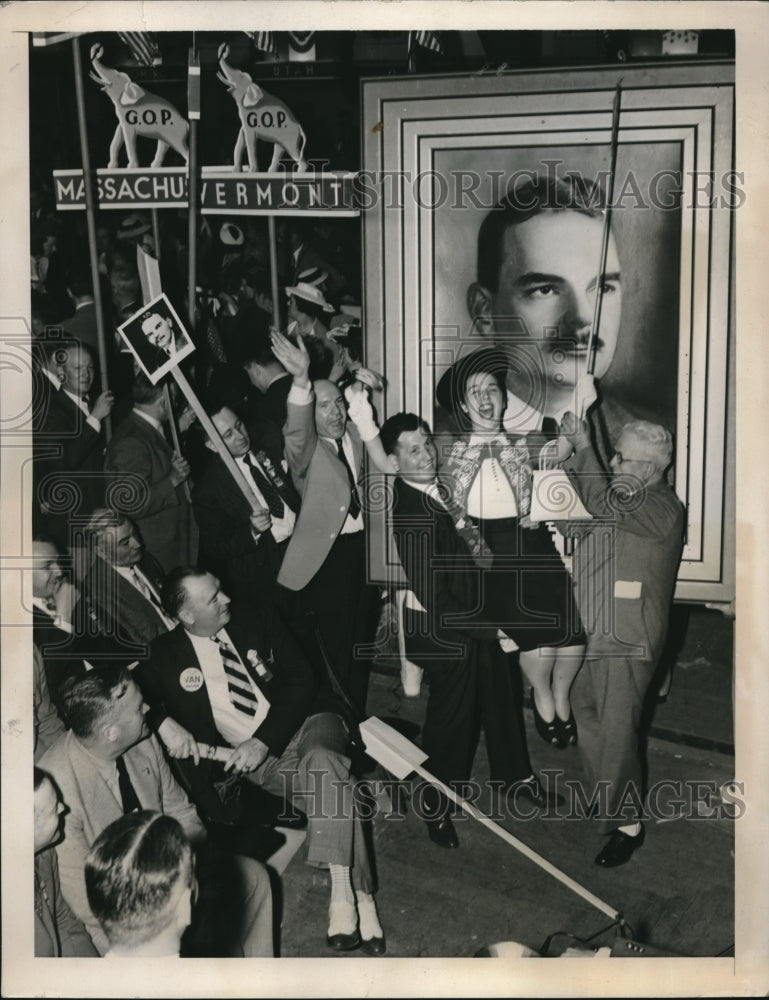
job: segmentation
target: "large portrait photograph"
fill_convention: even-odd
[[[0,582],[3,997],[216,997],[757,996],[769,989],[766,739],[765,599],[769,589],[766,294],[769,136],[769,8],[744,0],[714,3],[376,0],[79,4],[41,2],[0,10],[3,157],[0,217]]]

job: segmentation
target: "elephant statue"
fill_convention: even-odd
[[[119,122],[110,145],[108,169],[117,168],[121,147],[125,145],[129,167],[139,167],[136,149],[136,138],[142,136],[157,140],[157,148],[150,167],[161,167],[169,146],[182,156],[186,163],[189,159],[188,138],[189,124],[174,106],[165,99],[150,93],[132,81],[126,73],[107,67],[100,60],[104,50],[98,43],[92,46],[90,54],[94,72],[90,73],[91,78],[99,84],[113,102]]]
[[[223,43],[218,50],[220,71],[217,76],[227,87],[236,103],[241,123],[234,151],[234,167],[236,171],[241,171],[244,149],[248,156],[248,168],[250,172],[258,172],[256,149],[257,139],[272,142],[274,146],[269,172],[276,172],[284,151],[293,159],[300,171],[305,171],[309,168],[303,155],[306,138],[303,130],[291,111],[282,101],[268,94],[254,82],[248,73],[234,68],[226,62],[230,47]]]

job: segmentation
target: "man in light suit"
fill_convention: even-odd
[[[169,418],[165,393],[162,384],[153,386],[143,374],[137,373],[132,387],[133,409],[116,428],[107,448],[105,458],[105,470],[111,481],[111,504],[136,522],[146,545],[166,571],[197,558],[197,531],[190,502],[183,492],[182,485],[190,475],[189,463],[180,455],[176,454],[164,436],[163,425]],[[190,425],[187,415],[179,428],[185,430]]]
[[[146,548],[137,527],[130,519],[113,509],[99,508],[91,515],[86,530],[91,542],[93,559],[83,580],[83,589],[102,629],[127,647],[138,646],[134,651],[137,656],[143,656],[147,645],[158,635],[167,631],[176,624],[163,613],[161,602],[161,589],[165,574],[160,564]]]
[[[166,611],[180,622],[177,628],[153,641],[150,660],[136,668],[159,731],[174,757],[182,756],[190,740],[228,749],[222,771],[242,774],[260,788],[290,800],[308,816],[307,864],[330,870],[331,890],[327,944],[336,951],[362,948],[370,954],[382,954],[386,948],[374,901],[372,873],[360,819],[356,812],[349,772],[348,733],[328,696],[318,695],[310,667],[275,607],[263,602],[238,620],[231,617],[230,602],[214,575],[193,567],[183,567],[169,575],[163,592]],[[193,799],[205,805],[222,765],[202,756],[198,764],[185,768]],[[169,744],[168,722],[177,726]]]
[[[665,640],[676,577],[683,547],[684,509],[664,475],[672,459],[672,436],[666,428],[642,420],[626,423],[611,461],[611,476],[605,474],[592,447],[588,423],[567,412],[560,429],[576,449],[565,468],[592,520],[558,522],[559,530],[578,539],[574,556],[575,595],[588,639],[585,660],[572,688],[571,701],[580,732],[579,747],[587,773],[589,790],[597,802],[599,831],[610,838],[594,860],[600,867],[614,867],[626,863],[645,838],[642,816],[642,764],[639,745],[639,725],[645,695],[652,678]]]
[[[65,714],[72,728],[41,757],[40,766],[53,777],[65,803],[64,836],[56,848],[63,896],[76,915],[82,920],[101,954],[108,949],[108,940],[88,906],[84,876],[85,864],[90,848],[103,829],[125,813],[143,809],[156,810],[177,819],[196,850],[201,894],[201,923],[194,928],[190,951],[215,957],[222,953],[245,957],[271,957],[274,953],[272,938],[272,903],[269,877],[264,867],[252,859],[236,856],[226,857],[207,848],[205,829],[193,805],[173,777],[156,738],[149,734],[141,692],[125,669],[105,665],[68,681],[64,695]]]
[[[310,358],[300,335],[295,346],[284,334],[272,332],[273,353],[294,378],[287,400],[287,419],[284,429],[285,453],[289,468],[302,500],[302,507],[278,577],[278,583],[296,595],[297,617],[304,617],[302,643],[316,664],[320,681],[327,681],[322,661],[314,651],[313,632],[316,628],[332,666],[356,707],[365,714],[370,662],[365,653],[356,649],[371,641],[375,630],[376,590],[367,584],[362,488],[364,447],[355,426],[349,422],[344,394],[335,383],[322,379],[311,384],[309,377]]]
[[[49,776],[44,771],[34,767],[34,829],[35,925],[35,957],[98,957],[98,953],[81,921],[76,917],[62,896],[57,861],[54,846],[61,838],[62,813],[66,810]]]

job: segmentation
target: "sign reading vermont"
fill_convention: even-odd
[[[326,173],[240,173],[229,167],[203,167],[200,185],[200,211],[205,214],[335,214],[349,216],[358,215],[360,211],[356,189],[356,174],[352,172]],[[187,207],[188,181],[186,167],[97,169],[96,174],[96,191],[100,209],[157,208]],[[55,170],[54,175],[57,210],[85,210],[85,188],[82,170]]]

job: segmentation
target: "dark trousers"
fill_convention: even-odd
[[[365,715],[372,652],[370,646],[375,634],[378,603],[376,588],[367,584],[365,532],[338,535],[323,564],[307,586],[289,597],[292,609],[291,623],[315,669],[319,682],[325,687],[331,686],[325,664],[319,650],[315,630],[316,626],[328,659],[337,677],[361,715]]]
[[[463,641],[465,655],[455,659],[440,661],[426,659],[419,663],[425,670],[429,687],[429,693],[422,735],[422,747],[430,755],[426,768],[446,783],[465,780],[469,777],[481,727],[485,733],[490,769],[490,780],[510,784],[529,777],[531,770],[520,708],[515,693],[512,667],[495,641],[468,639]]]

